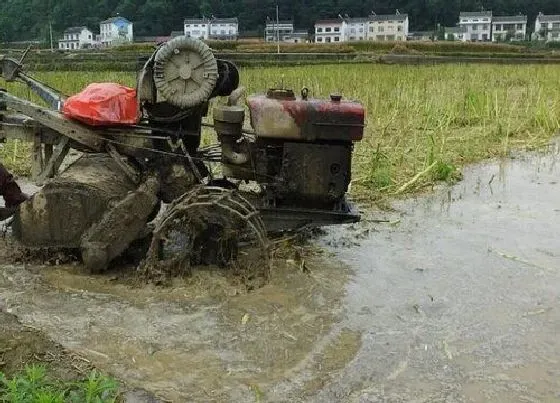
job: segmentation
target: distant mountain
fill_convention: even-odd
[[[402,13],[409,13],[411,30],[434,30],[438,23],[447,26],[455,25],[460,11],[492,10],[495,15],[504,15],[527,14],[531,25],[539,11],[549,14],[560,14],[560,2],[556,0],[377,0],[193,0],[98,0],[94,1],[72,0],[1,0],[0,5],[0,42],[23,40],[48,40],[50,23],[56,40],[64,29],[71,26],[86,25],[95,32],[99,30],[99,22],[118,13],[134,22],[134,35],[168,35],[171,31],[182,30],[182,22],[185,17],[207,15],[221,17],[238,16],[241,31],[262,31],[267,17],[276,18],[276,3],[278,3],[280,19],[294,19],[297,28],[311,29],[315,20],[320,18],[335,17],[339,14],[347,14],[351,16],[366,16],[374,10],[377,14],[392,13],[397,9]]]

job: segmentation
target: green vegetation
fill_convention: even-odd
[[[536,147],[545,144],[558,129],[560,122],[560,70],[557,66],[539,65],[516,66],[482,65],[393,66],[368,64],[353,65],[329,65],[281,68],[241,69],[241,81],[250,93],[263,92],[270,87],[282,83],[297,90],[306,86],[314,97],[328,97],[331,92],[341,92],[345,97],[361,101],[367,110],[367,124],[363,141],[355,146],[352,194],[372,200],[398,191],[412,191],[437,180],[453,180],[458,174],[456,167],[487,158],[506,156],[511,149]],[[133,86],[135,81],[134,73],[93,73],[51,72],[36,74],[39,78],[69,94],[77,92],[93,81],[115,81]],[[6,146],[1,157],[9,164],[19,160],[24,150],[20,142],[16,157],[12,145]],[[27,95],[27,90],[11,84],[7,87],[21,97]],[[411,184],[407,185],[417,174],[431,168]]]
[[[25,367],[24,371],[15,375],[10,379],[0,372],[0,402],[11,403],[111,403],[116,401],[118,393],[118,384],[115,380],[101,375],[97,371],[92,371],[87,379],[77,382],[63,382],[49,377],[45,367],[40,365],[31,365]]]

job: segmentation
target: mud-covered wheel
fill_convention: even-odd
[[[258,276],[267,279],[269,268],[269,257],[265,226],[258,211],[245,197],[236,190],[209,186],[200,186],[186,193],[170,205],[163,217],[156,225],[150,247],[140,269],[148,278],[152,279],[189,274],[193,266],[206,265],[232,268],[250,277]]]

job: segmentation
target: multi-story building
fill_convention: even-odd
[[[59,49],[66,50],[70,50],[87,48],[93,46],[94,42],[94,35],[88,28],[84,26],[78,27],[71,27],[65,30],[62,37],[59,41]]]
[[[210,23],[210,30],[209,35],[211,40],[237,40],[239,34],[238,21],[239,20],[235,17],[231,18],[213,18]]]
[[[464,28],[463,41],[491,41],[492,17],[492,11],[482,11],[480,12],[461,12],[459,18],[459,26]]]
[[[406,41],[409,34],[409,19],[407,14],[402,14],[397,10],[396,14],[380,15],[372,14],[368,19],[367,39],[374,41]]]
[[[361,41],[366,39],[367,35],[369,18],[348,18],[344,20],[346,24],[345,35],[344,41]]]
[[[274,21],[270,20],[266,22],[265,31],[265,40],[268,42],[291,42],[294,32],[294,26],[293,21]]]
[[[535,35],[537,40],[543,40],[548,42],[553,41],[560,41],[560,15],[545,15],[540,12],[536,18],[535,25]]]
[[[184,21],[184,35],[190,37],[196,38],[202,40],[208,40],[210,36],[210,19],[204,17],[202,18],[186,18]]]
[[[516,16],[496,16],[492,18],[492,42],[501,41],[517,40],[518,41],[526,39],[527,31],[527,15],[520,15]]]
[[[215,17],[209,18],[204,17],[200,18],[188,18],[184,20],[184,35],[203,40],[237,40],[239,33],[238,22],[238,18],[219,18]]]
[[[332,19],[328,20],[320,20],[315,23],[315,43],[336,43],[345,41],[347,24],[344,19]]]
[[[120,16],[112,17],[100,23],[100,34],[98,37],[98,42],[103,46],[111,46],[133,41],[133,23],[129,21],[125,18]]]

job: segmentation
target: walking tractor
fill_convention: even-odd
[[[245,95],[236,66],[229,61],[217,59],[207,44],[190,37],[178,37],[158,46],[150,56],[139,63],[136,90],[110,83],[92,84],[79,94],[68,97],[25,73],[22,60],[0,58],[1,75],[7,81],[17,81],[26,85],[42,100],[41,105],[15,96],[4,90],[0,91],[0,138],[22,138],[33,142],[33,178],[42,187],[31,199],[20,205],[12,221],[12,234],[24,248],[61,248],[78,250],[86,267],[95,272],[105,271],[112,260],[124,254],[134,245],[144,245],[143,267],[180,270],[199,264],[230,264],[249,254],[243,250],[267,252],[269,233],[308,227],[357,222],[361,218],[346,196],[351,177],[351,161],[354,143],[363,139],[364,109],[361,104],[333,95],[328,99],[312,99],[304,87],[299,95],[290,89],[274,88],[261,95]],[[205,126],[215,131],[217,144],[201,147],[201,134]],[[80,156],[68,165],[69,156],[76,154]],[[213,124],[202,122],[205,116],[211,116]]]

